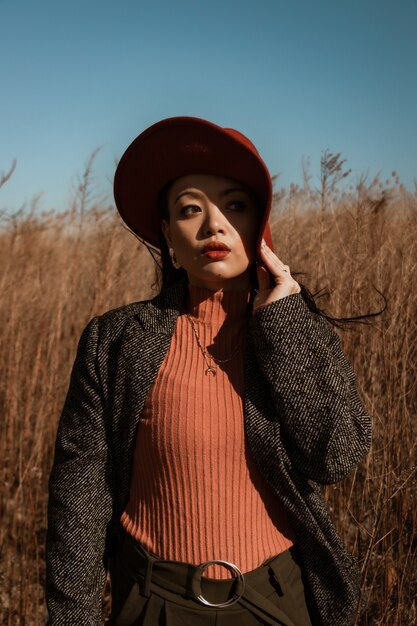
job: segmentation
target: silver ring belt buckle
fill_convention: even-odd
[[[193,590],[195,598],[203,604],[210,607],[219,608],[230,606],[238,601],[244,593],[245,583],[244,575],[238,567],[232,563],[222,560],[212,560],[203,563],[197,566],[197,570],[192,582],[193,582]],[[222,565],[231,571],[235,574],[235,594],[225,602],[215,603],[210,602],[203,596],[201,588],[201,578],[204,571],[210,564],[217,564]]]

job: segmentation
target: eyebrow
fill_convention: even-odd
[[[183,196],[185,195],[189,195],[193,196],[198,197],[202,195],[202,192],[201,192],[197,190],[188,189],[190,190],[185,190],[180,193],[176,198],[174,204]],[[223,197],[229,194],[236,192],[243,192],[247,194],[248,192],[242,187],[235,187],[233,188],[229,188],[224,190],[219,193],[220,197]]]

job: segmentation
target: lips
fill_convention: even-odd
[[[230,252],[230,248],[228,246],[221,242],[216,241],[212,241],[205,245],[203,249],[202,248],[202,253],[207,259],[215,261],[217,260],[221,260],[228,256]]]
[[[223,243],[221,242],[213,241],[205,245],[202,251],[202,254],[205,254],[209,252],[230,252],[230,248]]]

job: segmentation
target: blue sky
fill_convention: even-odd
[[[278,186],[301,182],[301,157],[311,157],[311,173],[316,176],[321,153],[325,148],[342,153],[355,177],[368,170],[371,176],[381,171],[384,179],[395,169],[409,189],[417,175],[417,2],[413,0],[351,0],[344,2],[321,0],[152,0],[90,0],[65,2],[58,0],[0,0],[0,49],[2,64],[0,111],[0,172],[6,172],[15,157],[18,165],[11,179],[0,191],[0,209],[13,211],[42,191],[40,209],[67,209],[71,190],[94,148],[102,147],[94,163],[94,191],[111,202],[114,165],[132,139],[151,123],[173,115],[189,115],[206,118],[220,125],[233,127],[250,136],[273,174],[280,174]]]

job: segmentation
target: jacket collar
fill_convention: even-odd
[[[152,332],[165,334],[171,336],[174,332],[176,322],[182,306],[186,299],[188,291],[187,283],[187,279],[183,279],[172,286],[162,290],[161,293],[152,299],[145,302],[138,312],[136,316],[144,330]]]

